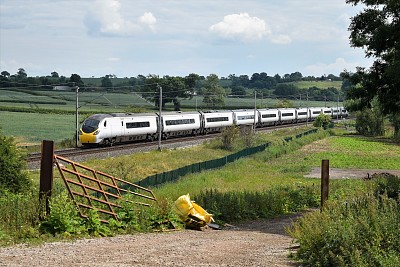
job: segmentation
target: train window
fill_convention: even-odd
[[[342,109],[342,113],[343,111],[344,113],[348,111],[346,109]]]
[[[254,119],[254,115],[247,115],[243,116],[238,116],[238,120],[243,120]]]
[[[107,123],[106,119],[104,122],[104,127],[106,127]]]
[[[307,112],[298,112],[298,115],[307,115]]]
[[[278,116],[275,114],[264,114],[263,113],[262,118],[274,118]]]
[[[282,113],[282,117],[293,116],[293,113]]]
[[[126,123],[126,127],[127,129],[136,128],[141,128],[150,127],[150,123],[147,121],[143,121],[145,122],[138,122]]]
[[[320,111],[313,111],[313,114],[320,114]]]
[[[323,112],[326,114],[330,114],[331,112],[331,110],[328,110]]]
[[[195,120],[193,119],[179,119],[177,120],[166,120],[166,125],[175,125],[190,124],[194,124],[195,122]]]
[[[225,121],[229,121],[229,118],[227,117],[215,117],[211,118],[207,118],[207,120],[206,118],[207,122],[218,122]]]

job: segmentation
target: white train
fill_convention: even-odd
[[[166,112],[161,114],[161,130],[162,138],[166,139],[172,136],[177,136],[206,134],[212,132],[220,132],[225,128],[232,125],[256,125],[256,127],[264,127],[273,125],[312,121],[320,114],[325,114],[337,118],[343,118],[348,116],[347,110],[343,107],[335,108],[313,107],[311,108],[291,108],[269,109],[253,109],[210,111],[186,112]],[[89,117],[83,122],[79,132],[79,137],[82,145],[110,145],[138,140],[147,140],[152,141],[158,138],[159,130],[159,113],[113,113],[111,114],[96,114]]]

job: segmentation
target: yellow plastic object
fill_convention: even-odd
[[[200,206],[190,200],[189,194],[180,196],[174,203],[175,210],[177,214],[183,222],[185,222],[187,227],[194,228],[204,227],[209,223],[213,222],[212,214],[210,214],[206,211]]]

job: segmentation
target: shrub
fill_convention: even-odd
[[[26,163],[25,159],[26,155],[19,149],[17,147],[15,143],[14,138],[5,136],[0,133],[0,192],[7,190],[14,193],[21,192],[28,187],[30,183],[27,175],[24,170]]]
[[[323,127],[324,129],[328,129],[327,128],[330,123],[332,119],[331,116],[324,114],[320,114],[316,119],[313,124],[316,127]]]
[[[357,132],[363,135],[370,136],[380,136],[384,134],[384,120],[383,116],[377,109],[373,109],[365,108],[364,110],[357,112],[356,117],[356,123],[355,127]]]
[[[231,150],[233,150],[234,143],[237,138],[238,138],[239,134],[239,127],[235,125],[229,127],[227,127],[223,130],[221,139],[222,143],[222,149]]]
[[[41,231],[50,233],[54,235],[59,234],[70,234],[81,233],[83,229],[83,221],[79,216],[77,208],[67,195],[66,193],[63,193],[50,199],[50,213],[45,220],[41,223],[40,227]]]
[[[400,216],[399,207],[395,200],[387,197],[387,195],[376,195],[369,193],[365,194],[360,194],[346,201],[336,201],[328,202],[324,208],[323,212],[315,212],[307,214],[297,222],[289,229],[289,233],[296,241],[300,245],[295,256],[304,266],[399,266],[400,260],[400,220]]]
[[[319,205],[318,188],[314,187],[305,187],[285,186],[283,187],[276,187],[263,192],[249,192],[245,191],[239,192],[221,192],[217,190],[208,190],[201,192],[199,196],[195,196],[197,202],[205,209],[214,215],[217,220],[229,222],[252,219],[265,218],[270,218],[275,216],[293,212],[297,212],[309,207],[316,207]]]

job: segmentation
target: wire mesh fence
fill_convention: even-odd
[[[200,172],[207,170],[219,168],[224,166],[229,163],[233,162],[243,157],[246,157],[265,150],[271,143],[267,143],[254,147],[247,148],[237,152],[218,159],[210,160],[189,165],[178,169],[149,176],[144,179],[135,183],[138,185],[145,187],[157,186],[167,182],[172,182],[176,180],[180,177],[184,176],[188,174]],[[317,132],[317,129],[314,129],[298,134],[294,138],[297,139],[310,134]],[[287,142],[293,141],[295,139],[292,137],[286,137],[284,140]]]

